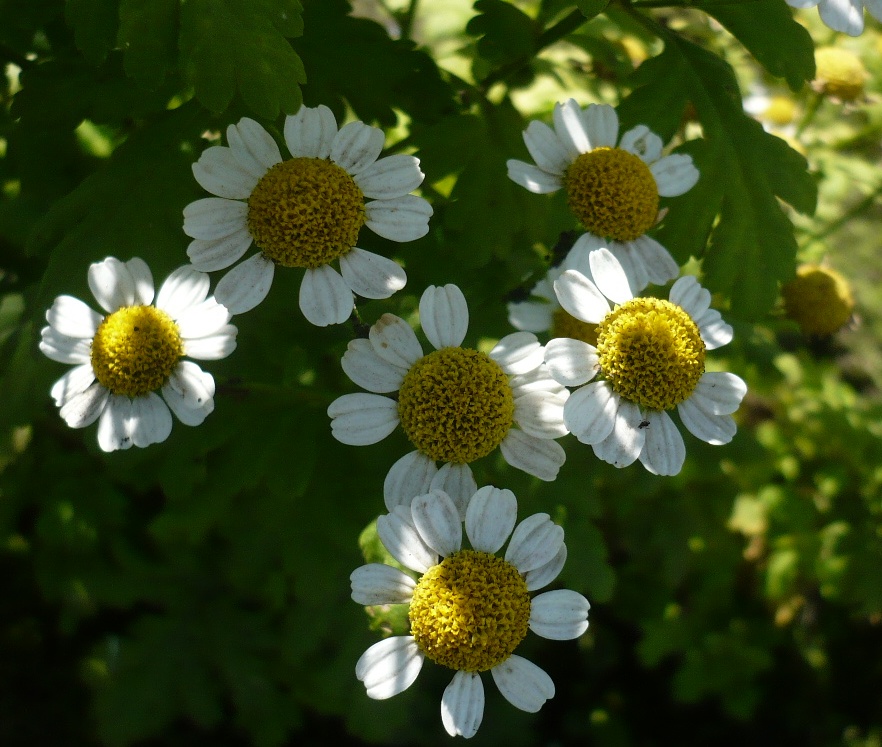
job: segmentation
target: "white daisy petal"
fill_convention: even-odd
[[[523,375],[537,368],[543,363],[544,355],[544,349],[533,333],[520,331],[510,334],[502,338],[489,353],[489,357],[499,364],[505,373],[509,375]]]
[[[384,547],[397,561],[407,568],[422,573],[438,563],[438,554],[428,546],[420,533],[414,525],[410,507],[396,506],[394,510],[388,514],[379,516],[376,523],[377,533]]]
[[[544,359],[549,372],[556,381],[565,386],[579,386],[593,379],[598,374],[598,359],[597,352],[595,347],[583,341],[569,338],[553,338],[546,344]]]
[[[148,305],[152,303],[154,296],[154,287],[152,274],[148,266],[145,261],[136,256],[124,263],[134,283],[135,291],[133,304]]]
[[[649,273],[643,262],[638,256],[633,247],[634,242],[623,242],[609,241],[606,247],[620,265],[626,276],[628,286],[636,292],[645,288],[649,281]]]
[[[406,285],[406,274],[403,268],[392,260],[356,247],[340,257],[340,264],[342,277],[353,292],[365,298],[374,299],[388,298]]]
[[[365,339],[354,339],[348,343],[347,350],[341,360],[341,365],[345,373],[354,383],[370,392],[381,394],[397,391],[400,387],[407,369],[393,364],[377,355],[371,342]]]
[[[541,668],[520,656],[512,655],[505,661],[492,668],[490,672],[500,692],[512,705],[521,710],[530,713],[537,713],[546,701],[554,696],[555,692],[553,681]]]
[[[574,99],[570,99],[562,104],[556,103],[553,110],[554,129],[560,142],[569,154],[569,162],[571,163],[581,154],[589,151],[591,147],[582,117],[582,110]]]
[[[58,332],[49,326],[41,329],[41,340],[39,344],[39,348],[43,354],[54,361],[67,364],[81,364],[90,362],[90,355],[92,338],[73,338]]]
[[[126,265],[115,257],[108,257],[101,262],[92,263],[89,267],[87,276],[89,287],[98,303],[105,311],[113,312],[122,307],[131,306],[135,304],[135,283]]]
[[[862,32],[864,27],[863,12],[863,0],[821,0],[819,7],[820,16],[823,22],[833,30],[842,32],[852,36],[859,36]]]
[[[329,265],[323,265],[316,268],[307,268],[300,287],[299,298],[300,309],[310,323],[321,327],[345,322],[351,315],[354,305],[354,300],[350,285],[344,277]],[[350,267],[346,272],[353,274]]]
[[[684,425],[691,433],[701,440],[713,445],[722,445],[730,442],[737,431],[737,426],[733,418],[729,415],[715,415],[704,410],[693,397],[677,405],[677,410]]]
[[[441,702],[441,713],[442,723],[449,736],[462,736],[467,739],[475,735],[482,721],[485,703],[484,689],[480,675],[475,672],[468,672],[460,670],[456,672],[450,683],[445,689]]]
[[[183,210],[184,222],[183,227],[184,233],[192,238],[210,241],[224,238],[237,233],[247,228],[247,221],[248,205],[244,202],[225,199],[216,197],[198,199],[188,204]]]
[[[451,498],[442,490],[433,490],[428,493],[414,498],[410,506],[413,523],[427,545],[443,558],[460,550],[462,542],[462,523],[459,510]]]
[[[682,436],[670,416],[665,412],[648,411],[643,414],[644,419],[641,423],[645,434],[644,446],[639,457],[640,462],[650,472],[657,475],[669,476],[678,474],[682,468],[686,453]]]
[[[238,161],[230,148],[222,146],[212,146],[202,152],[197,162],[192,165],[192,172],[197,182],[207,191],[219,197],[230,199],[248,199],[262,174],[246,168]]]
[[[538,635],[550,640],[569,640],[580,637],[588,628],[588,614],[590,607],[588,600],[577,592],[566,589],[558,589],[539,594],[531,599],[530,629]]]
[[[69,338],[80,339],[93,338],[103,318],[83,302],[69,295],[60,295],[54,300],[53,305],[46,311],[46,319],[53,329],[59,334]]]
[[[734,333],[732,326],[722,320],[720,313],[714,309],[709,309],[700,317],[694,320],[699,327],[700,335],[708,350],[716,349],[729,343],[733,339]]]
[[[647,282],[658,285],[662,285],[678,276],[680,269],[673,257],[659,242],[648,236],[644,235],[627,244],[645,270],[648,278]],[[642,289],[645,285],[634,288],[635,292]]]
[[[733,373],[725,372],[708,372],[703,374],[691,396],[702,410],[713,415],[730,415],[738,409],[747,391],[747,385],[742,379]]]
[[[191,361],[179,361],[169,377],[169,381],[165,388],[169,389],[179,395],[182,402],[188,409],[201,409],[211,402],[216,390],[214,379],[210,373],[203,371],[199,365]]]
[[[333,142],[338,132],[336,120],[330,109],[324,105],[313,108],[303,106],[296,114],[286,117],[284,128],[284,138],[289,151],[294,158],[301,157],[327,159],[330,155]]]
[[[144,396],[139,396],[132,399],[131,420],[127,425],[133,445],[140,448],[165,441],[171,433],[173,422],[170,410],[163,400],[153,391]]]
[[[464,518],[469,501],[477,489],[475,478],[468,464],[445,463],[434,475],[431,480],[430,489],[437,489],[446,493],[456,506],[461,519]]]
[[[389,199],[404,196],[420,186],[425,176],[419,167],[419,159],[409,155],[399,154],[379,159],[357,175],[354,180],[367,199]]]
[[[593,450],[597,457],[619,468],[625,467],[633,463],[638,457],[643,448],[645,441],[645,430],[638,427],[643,420],[642,415],[638,406],[615,395],[618,405],[613,428],[610,434],[603,440],[592,444]]]
[[[683,194],[691,189],[698,181],[700,174],[689,155],[683,154],[671,154],[652,164],[650,170],[656,182],[659,195],[663,197],[675,197]]]
[[[615,424],[618,407],[618,399],[607,382],[595,382],[573,392],[565,405],[563,414],[565,423],[570,432],[582,443],[592,445],[605,440],[612,432]]]
[[[594,324],[598,323],[610,312],[610,307],[606,298],[592,281],[580,272],[573,270],[567,270],[554,283],[555,292],[562,307],[571,315],[582,321]]]
[[[61,407],[74,397],[86,391],[95,380],[94,372],[90,363],[83,363],[72,368],[54,383],[49,392],[57,407]]]
[[[198,271],[190,265],[185,265],[174,270],[163,283],[159,290],[156,300],[156,307],[164,311],[173,319],[177,320],[183,313],[200,304],[207,298],[210,286],[210,281],[208,275]]]
[[[465,519],[465,529],[472,547],[478,551],[494,554],[502,547],[514,528],[517,517],[517,501],[515,496],[510,490],[497,488],[492,486],[485,486],[475,492],[468,504]]]
[[[237,262],[245,253],[251,245],[253,240],[247,228],[243,227],[242,229],[221,238],[209,240],[195,239],[188,244],[187,253],[188,257],[196,269],[205,272],[211,272],[227,268]]]
[[[368,697],[375,699],[387,699],[404,691],[415,681],[422,667],[424,656],[411,636],[396,636],[382,640],[368,648],[356,663],[356,677],[365,684]]]
[[[384,481],[383,491],[386,508],[391,512],[398,505],[409,507],[414,497],[424,494],[430,490],[432,479],[438,472],[435,462],[418,451],[412,451],[396,461],[390,469]]]
[[[413,364],[423,356],[423,351],[414,331],[404,320],[399,317],[386,313],[370,328],[369,338],[377,355],[394,365],[408,371]]]
[[[351,597],[356,603],[367,606],[372,605],[401,604],[410,602],[416,583],[412,578],[398,569],[388,565],[377,563],[371,563],[355,569],[350,575],[351,589]]]
[[[217,302],[213,296],[201,302],[191,306],[177,315],[176,319],[181,337],[185,340],[195,338],[200,338],[214,335],[227,326],[231,316],[227,308]]]
[[[257,253],[239,264],[224,275],[217,284],[215,291],[215,297],[218,302],[227,307],[231,314],[235,315],[244,313],[256,307],[266,298],[273,281],[275,265],[261,253]]]
[[[117,395],[109,395],[99,418],[97,436],[99,447],[106,452],[129,449],[133,445],[131,435],[132,402],[128,397]]]
[[[236,349],[237,327],[227,324],[215,334],[203,337],[184,340],[184,355],[199,360],[215,360],[227,357]]]
[[[525,580],[528,591],[533,591],[542,588],[552,582],[558,575],[564,566],[567,556],[567,548],[565,543],[563,543],[555,556],[548,562],[537,568],[530,571],[525,574]]]
[[[437,349],[460,346],[467,332],[469,320],[469,311],[465,297],[460,288],[452,283],[442,287],[430,286],[422,293],[419,306],[420,314],[420,324],[430,343]]]
[[[539,439],[513,427],[500,444],[501,453],[508,464],[547,482],[553,481],[557,477],[560,467],[565,463],[566,455],[564,450],[555,440]]]
[[[210,413],[214,411],[214,401],[212,397],[203,400],[202,404],[195,406],[190,406],[186,394],[180,392],[169,383],[162,388],[162,396],[171,412],[185,425],[193,427],[200,425]],[[212,378],[212,391],[214,385]]]
[[[590,253],[588,258],[594,283],[601,293],[614,302],[620,304],[632,299],[633,295],[627,276],[622,266],[611,252],[605,248],[600,248]]]
[[[526,518],[518,524],[513,533],[505,554],[505,560],[513,565],[523,574],[544,565],[554,558],[564,541],[564,529],[550,520],[550,516],[546,513],[537,513]]]
[[[698,318],[709,309],[711,301],[711,293],[699,284],[694,276],[686,275],[677,280],[670,289],[669,300],[679,306],[694,320]]]
[[[423,198],[410,194],[400,197],[384,200],[375,200],[365,204],[366,225],[375,233],[384,238],[398,242],[407,242],[416,240],[426,235],[429,229],[428,222],[433,213],[432,206]]]
[[[536,333],[545,332],[551,329],[553,325],[554,306],[548,303],[526,301],[528,302],[508,303],[508,322],[518,330]]]
[[[385,139],[382,131],[358,121],[345,124],[337,134],[332,145],[330,156],[331,160],[350,174],[354,176],[359,174],[376,161],[382,150]]]
[[[558,191],[562,186],[561,177],[544,171],[536,166],[514,159],[508,159],[507,164],[507,174],[510,179],[534,194],[548,194]]]
[[[237,125],[230,125],[227,129],[227,139],[234,156],[244,168],[253,174],[260,176],[277,164],[282,162],[281,154],[278,146],[270,134],[256,121],[244,116]]]
[[[605,104],[589,104],[582,112],[583,123],[592,149],[604,147],[614,148],[617,142],[619,125],[616,111],[612,106]]]
[[[531,121],[523,133],[523,140],[530,154],[539,168],[548,173],[561,176],[572,162],[570,155],[553,130],[545,124],[538,121]]]
[[[563,416],[563,409],[569,394],[553,394],[545,392],[528,392],[514,399],[515,410],[513,419],[523,431],[540,439],[553,439],[562,437],[569,432],[564,423]]]
[[[61,407],[59,414],[70,428],[83,428],[95,422],[103,412],[110,396],[108,390],[96,381],[83,391],[69,398]]]
[[[544,364],[525,374],[511,377],[509,381],[514,397],[518,397],[529,392],[542,392],[556,394],[569,392],[566,387],[556,381],[551,375],[549,368]]]
[[[647,164],[652,164],[658,160],[662,152],[663,144],[661,138],[644,125],[638,125],[623,134],[619,146],[622,149],[637,156]]]
[[[344,394],[332,402],[327,411],[328,415],[331,419],[332,435],[343,444],[361,446],[379,442],[393,432],[399,421],[397,403],[393,400],[379,395],[363,393]]]

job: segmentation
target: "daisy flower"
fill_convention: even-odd
[[[798,267],[794,278],[783,285],[781,291],[784,310],[787,317],[797,323],[805,334],[819,336],[831,336],[851,320],[855,304],[850,285],[845,277],[831,268],[815,264],[803,264]]]
[[[820,16],[823,23],[833,30],[846,33],[851,36],[857,36],[861,34],[864,28],[863,12],[865,6],[872,16],[878,20],[882,20],[882,0],[786,0],[790,6],[799,9],[805,9],[818,6]]]
[[[733,331],[710,306],[711,294],[689,275],[674,282],[668,300],[632,296],[624,271],[609,251],[602,249],[590,256],[594,282],[578,271],[568,269],[553,284],[561,306],[581,321],[598,325],[596,346],[575,339],[555,338],[546,345],[546,362],[554,379],[567,386],[578,388],[564,405],[564,423],[578,440],[592,446],[596,456],[620,468],[639,460],[653,474],[672,475],[679,473],[685,458],[684,441],[668,412],[676,407],[683,425],[695,436],[711,444],[728,444],[737,430],[732,416],[746,393],[746,384],[731,372],[705,372],[705,353],[732,341]]]
[[[184,356],[205,360],[225,358],[235,349],[237,328],[229,324],[230,312],[208,295],[209,277],[188,265],[177,269],[164,282],[154,300],[154,282],[146,262],[136,257],[126,262],[110,257],[89,266],[87,282],[99,305],[108,313],[104,317],[80,300],[68,295],[58,296],[45,316],[50,325],[42,329],[41,351],[52,360],[75,366],[52,386],[51,393],[63,419],[71,428],[83,428],[98,420],[98,444],[104,452],[162,442],[169,436],[172,425],[171,410],[184,425],[199,426],[214,408],[215,379],[192,361],[181,360]]]
[[[508,175],[514,181],[534,193],[543,194],[565,189],[569,208],[587,232],[576,244],[592,251],[604,245],[622,264],[634,289],[640,290],[649,283],[662,284],[679,275],[678,265],[664,247],[645,233],[658,221],[660,198],[682,195],[695,185],[700,176],[689,155],[681,154],[662,156],[663,141],[643,124],[632,128],[619,137],[619,122],[613,106],[592,104],[582,111],[574,99],[556,105],[553,111],[554,128],[532,120],[522,135],[535,165],[513,159],[508,161]]]
[[[531,597],[530,593],[546,586],[558,575],[567,557],[563,530],[542,513],[530,516],[516,527],[517,502],[513,492],[488,486],[477,491],[469,501],[464,522],[470,548],[463,548],[463,523],[455,503],[442,491],[432,491],[378,519],[377,530],[383,545],[401,565],[421,575],[416,580],[396,567],[375,563],[360,567],[351,574],[352,599],[362,605],[409,604],[410,635],[389,637],[369,647],[356,663],[356,676],[364,683],[369,697],[383,700],[404,691],[414,682],[427,658],[456,672],[441,698],[441,718],[448,735],[474,737],[482,721],[485,701],[481,672],[489,671],[501,694],[515,707],[533,714],[556,692],[547,672],[514,652],[529,630],[549,640],[571,640],[585,633],[590,604],[580,593],[562,588]],[[510,536],[504,558],[496,555]]]
[[[353,339],[342,359],[342,368],[353,382],[372,393],[343,394],[328,407],[334,437],[348,445],[369,445],[380,441],[400,426],[415,449],[397,461],[390,470],[384,484],[384,497],[389,510],[437,486],[455,498],[463,511],[476,486],[469,464],[499,448],[507,463],[545,481],[554,480],[566,457],[563,448],[553,440],[566,434],[562,409],[570,393],[551,378],[543,363],[543,349],[534,335],[523,331],[506,336],[488,353],[460,347],[468,329],[469,313],[463,293],[455,284],[442,287],[429,286],[420,299],[420,318],[423,331],[435,350],[425,355],[413,329],[402,318],[386,313],[370,328],[369,339]],[[397,397],[381,396],[397,391]],[[445,463],[439,470],[435,463]]]
[[[216,286],[216,298],[236,315],[256,307],[268,294],[277,265],[306,269],[299,293],[300,308],[307,320],[318,326],[345,322],[352,312],[353,294],[372,299],[387,298],[406,284],[406,273],[396,262],[356,246],[363,225],[386,239],[403,243],[426,235],[432,208],[426,200],[409,193],[420,185],[424,177],[416,157],[401,154],[378,159],[384,144],[383,131],[354,121],[338,129],[333,113],[325,105],[314,108],[304,107],[284,121],[284,140],[293,158],[284,161],[275,141],[261,125],[247,117],[227,128],[228,145],[207,148],[192,169],[197,182],[216,197],[197,200],[184,208],[184,232],[193,239],[187,253],[196,268],[208,272],[233,266],[254,243],[259,251],[227,273]],[[330,265],[339,259],[340,273]]]

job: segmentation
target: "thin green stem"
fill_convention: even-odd
[[[415,19],[419,3],[419,0],[410,0],[410,2],[400,21],[401,34],[401,38],[410,39],[412,34]]]
[[[814,92],[808,103],[806,111],[796,130],[795,137],[798,139],[811,124],[816,116],[825,97],[821,92]]]
[[[492,86],[527,67],[535,56],[544,49],[560,40],[588,21],[580,10],[574,10],[558,22],[541,33],[537,38],[535,47],[530,55],[524,56],[504,65],[492,72],[480,82],[480,91],[485,94]]]
[[[831,221],[820,229],[808,237],[808,244],[819,243],[837,231],[854,218],[871,208],[879,199],[882,194],[882,182],[876,186],[874,190],[862,200],[854,205],[848,210],[836,219]]]

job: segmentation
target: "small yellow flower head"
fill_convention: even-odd
[[[795,102],[790,96],[782,95],[776,95],[770,98],[768,106],[763,113],[762,117],[776,126],[783,127],[790,124],[795,120],[797,111]]]
[[[837,99],[843,102],[852,102],[864,96],[865,85],[869,75],[860,58],[854,53],[844,49],[833,47],[824,47],[816,50],[815,56],[816,64],[816,77],[814,83],[815,89],[826,95]]]
[[[797,322],[805,334],[826,336],[831,335],[847,323],[851,316],[854,306],[854,302],[849,284],[842,275],[831,269],[812,264],[806,264],[798,267],[796,277],[782,287],[782,296],[787,317]]]

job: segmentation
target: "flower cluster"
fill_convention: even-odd
[[[489,672],[503,696],[517,708],[535,713],[555,690],[546,672],[514,653],[529,631],[552,640],[576,639],[587,630],[589,603],[578,591],[556,589],[532,595],[555,580],[566,559],[563,529],[542,512],[517,523],[517,500],[509,490],[479,485],[472,465],[497,451],[508,464],[544,482],[555,481],[566,460],[562,437],[591,446],[595,457],[622,469],[638,460],[651,474],[676,475],[685,463],[686,445],[673,413],[689,433],[710,444],[726,444],[736,434],[735,413],[747,389],[735,374],[707,370],[707,353],[730,342],[734,331],[711,306],[711,293],[681,270],[669,251],[649,234],[671,208],[665,201],[692,190],[700,176],[689,154],[664,152],[664,142],[643,124],[621,133],[615,108],[568,101],[553,107],[553,127],[534,120],[522,134],[534,163],[508,161],[509,178],[535,194],[563,193],[581,233],[566,257],[533,287],[531,300],[508,306],[514,331],[485,348],[464,345],[469,335],[469,307],[459,286],[428,286],[419,297],[419,328],[388,312],[348,345],[340,366],[361,392],[340,395],[327,408],[332,436],[348,446],[375,445],[399,428],[412,448],[390,466],[382,488],[387,513],[377,519],[378,538],[403,569],[368,563],[351,574],[352,598],[361,605],[407,604],[411,632],[371,645],[355,666],[370,698],[388,698],[410,687],[427,658],[455,672],[441,700],[442,723],[449,734],[472,737],[481,723],[485,703],[480,672]],[[392,242],[412,242],[428,233],[432,207],[414,192],[424,179],[417,157],[401,154],[382,157],[384,133],[357,121],[339,127],[329,108],[318,105],[286,118],[283,131],[287,160],[270,132],[248,117],[226,129],[227,144],[208,147],[192,168],[197,181],[210,195],[183,208],[190,263],[173,271],[156,294],[146,262],[109,257],[88,267],[88,283],[104,316],[71,296],[59,296],[49,310],[40,348],[51,359],[74,366],[50,390],[65,422],[77,429],[98,421],[98,445],[105,451],[147,446],[169,438],[173,413],[184,425],[199,425],[214,409],[215,379],[190,360],[224,359],[235,349],[237,330],[229,320],[256,307],[268,296],[277,267],[302,271],[298,306],[308,322],[321,327],[353,319],[356,298],[386,299],[407,284],[400,262],[358,247],[363,227]],[[209,272],[226,271],[210,296]],[[646,291],[675,281],[667,291]]]

